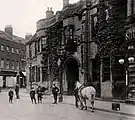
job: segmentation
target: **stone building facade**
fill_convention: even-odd
[[[135,42],[134,44],[135,38],[135,26],[134,28],[135,24],[134,20],[135,18],[135,1],[133,0],[127,0],[127,14],[126,25],[125,30],[126,28],[126,37],[125,37],[127,45],[129,46],[127,46],[128,50],[128,58],[132,58],[134,60],[135,56]],[[135,62],[133,61],[131,64],[129,61],[128,74],[129,75],[127,83],[128,87],[128,93],[131,93],[132,97],[131,95],[131,100],[132,98],[135,99]]]
[[[57,11],[55,15],[51,8],[46,11],[46,18],[42,19],[37,22],[37,30],[34,36],[30,38],[26,45],[27,65],[26,70],[28,77],[28,85],[31,80],[40,84],[40,83],[50,90],[52,82],[55,81],[60,87],[62,92],[68,94],[72,94],[73,92],[75,81],[79,81],[86,84],[91,83],[95,86],[100,96],[100,86],[99,63],[99,59],[97,55],[97,46],[93,40],[95,34],[95,30],[97,19],[97,8],[99,1],[97,0],[92,2],[83,0],[73,4],[69,4],[69,0],[63,0],[63,8],[61,11]],[[30,74],[30,70],[35,66],[35,68],[33,75]],[[35,79],[29,79],[33,77]],[[39,78],[40,75],[40,80]]]
[[[127,64],[127,60],[129,56],[134,57],[134,0],[92,0],[94,1],[86,0],[81,0],[78,2],[70,5],[68,0],[63,0],[63,9],[55,14],[54,13],[51,8],[46,11],[46,19],[40,19],[37,23],[37,30],[36,32],[27,43],[27,65],[28,85],[30,81],[32,81],[44,85],[50,92],[51,85],[54,80],[60,87],[62,92],[68,94],[72,94],[74,86],[75,81],[79,81],[87,85],[92,84],[96,88],[98,97],[124,99],[130,91],[134,90],[134,62]],[[121,58],[125,59],[126,64],[122,65],[118,62]],[[128,70],[128,90],[126,84],[127,75],[125,70]],[[128,49],[129,47],[133,49]]]
[[[25,74],[26,56],[25,50],[26,52],[25,43],[25,39],[22,38],[17,36],[13,35],[13,30],[12,26],[6,26],[5,29],[5,31],[0,31],[0,79],[1,77],[0,82],[1,80],[3,81],[2,85],[3,87],[9,87],[13,85],[12,80],[9,78],[13,77],[17,77],[18,75],[18,78],[16,82],[14,84],[19,83],[20,85],[20,87],[22,87],[26,86],[25,81],[26,83]],[[8,82],[10,85],[8,86]]]

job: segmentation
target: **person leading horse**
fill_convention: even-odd
[[[78,89],[78,93],[79,99],[81,105],[81,109],[83,109],[85,106],[85,109],[87,109],[86,102],[86,100],[89,100],[92,106],[92,111],[93,113],[94,105],[94,101],[96,93],[96,91],[94,87],[92,86],[87,86],[81,85],[79,81],[78,82],[77,80],[75,89]],[[85,105],[83,105],[84,102]]]

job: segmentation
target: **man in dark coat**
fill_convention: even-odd
[[[10,88],[9,92],[8,93],[9,99],[9,103],[12,103],[13,99],[13,97],[14,93],[12,89]]]
[[[54,99],[54,100],[53,104],[57,104],[57,96],[59,91],[58,87],[56,87],[55,83],[53,83],[52,88],[52,92]]]
[[[75,105],[78,109],[78,107],[79,96],[78,93],[78,88],[75,88],[74,91],[75,101]]]
[[[16,99],[17,99],[21,98],[19,96],[19,86],[17,84],[15,87]]]
[[[33,87],[32,87],[30,91],[30,96],[32,104],[33,104],[33,99],[36,105],[36,100],[35,95],[36,93]]]
[[[42,91],[41,86],[38,86],[37,91],[37,93],[38,103],[40,103],[38,102],[42,103]]]

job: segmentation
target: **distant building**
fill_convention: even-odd
[[[12,26],[9,25],[5,27],[5,31],[0,31],[0,76],[2,77],[0,77],[3,82],[3,87],[8,87],[13,86],[17,83],[21,85],[19,86],[22,87],[26,86],[26,81],[25,77],[26,77],[25,71],[26,59],[26,55],[25,50],[26,52],[25,43],[25,39],[22,38],[15,35],[13,35],[13,30]],[[14,81],[13,79],[14,76]]]

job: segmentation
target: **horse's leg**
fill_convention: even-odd
[[[85,109],[86,110],[87,110],[86,101],[86,99],[84,99]]]
[[[84,107],[83,104],[83,99],[80,98],[80,105],[82,111]]]
[[[95,112],[93,111],[94,109],[94,100],[91,101],[92,108],[92,112]]]
[[[91,99],[92,111],[93,113],[94,111],[93,112],[94,109],[94,94],[93,96],[92,94]]]

